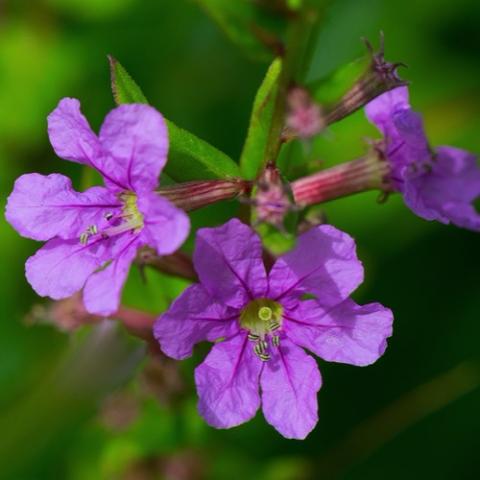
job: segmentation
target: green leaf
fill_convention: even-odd
[[[174,181],[179,182],[192,180],[236,177],[240,176],[240,170],[237,164],[228,156],[208,143],[189,132],[180,128],[170,121],[166,119],[169,135],[169,159],[165,167],[166,174]],[[140,88],[120,63],[114,57],[109,57],[111,73],[112,90],[116,104],[131,103],[149,103]]]
[[[250,0],[195,0],[198,5],[214,20],[232,42],[238,46],[249,56],[253,59],[267,61],[272,58],[272,50],[279,45],[279,38],[278,33],[284,26],[285,22],[283,17],[261,5]]]
[[[372,57],[365,56],[340,67],[327,77],[308,86],[314,99],[321,104],[325,106],[333,104],[337,101],[348,91],[367,69],[368,65]]]
[[[281,70],[282,63],[281,59],[276,58],[270,66],[262,83],[256,95],[254,102],[247,136],[242,153],[240,161],[240,165],[243,176],[248,179],[254,179],[259,168],[263,163],[268,136],[273,114],[274,104],[278,82],[279,75]]]
[[[241,176],[240,170],[237,164],[228,156],[205,141],[167,120],[169,134],[170,146],[169,160],[165,168],[166,173],[174,180],[178,182],[192,180],[237,177]]]
[[[112,56],[108,55],[110,66],[112,90],[115,102],[119,105],[126,103],[141,103],[148,104],[148,101],[140,88],[121,64]]]

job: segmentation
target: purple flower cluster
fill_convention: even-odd
[[[201,414],[212,427],[227,428],[249,421],[261,407],[266,420],[286,438],[304,439],[318,422],[317,394],[323,382],[316,362],[304,349],[325,360],[363,366],[375,362],[384,352],[392,331],[393,313],[378,302],[360,306],[349,297],[364,279],[353,238],[329,225],[315,226],[300,236],[294,249],[278,258],[268,272],[264,264],[262,242],[253,229],[234,218],[221,227],[198,229],[193,263],[200,282],[189,287],[154,324],[154,335],[164,353],[175,359],[189,358],[197,342],[212,341],[215,345],[195,373]],[[81,291],[86,312],[108,317],[118,310],[123,284],[139,249],[147,245],[161,255],[173,253],[185,241],[190,227],[186,213],[155,192],[160,174],[167,160],[168,134],[164,118],[151,106],[136,104],[118,106],[108,114],[97,137],[80,111],[79,100],[64,98],[48,118],[48,133],[58,157],[92,167],[103,177],[105,186],[75,192],[69,179],[61,174],[42,175],[35,173],[23,175],[16,182],[6,207],[6,218],[21,235],[47,243],[26,262],[26,278],[38,294],[59,300]],[[389,180],[394,189],[402,193],[406,204],[419,216],[480,231],[480,217],[471,202],[480,195],[480,171],[472,154],[452,147],[429,148],[420,116],[409,108],[407,87],[400,87],[380,96],[366,106],[367,117],[383,132],[382,153],[389,165]],[[288,201],[278,170],[265,168],[263,176],[274,189],[260,189],[261,219],[281,224]]]
[[[325,360],[363,366],[375,362],[385,351],[387,338],[392,334],[392,312],[378,303],[360,306],[348,297],[363,280],[363,266],[357,258],[353,239],[330,225],[316,226],[298,238],[297,248],[278,258],[268,274],[263,264],[261,241],[253,230],[234,218],[222,227],[198,230],[193,261],[201,283],[189,287],[155,323],[154,333],[164,352],[175,359],[183,359],[191,355],[194,344],[206,340],[215,342],[211,352],[196,370],[195,379],[199,397],[199,411],[209,424],[218,428],[228,428],[246,422],[254,416],[261,405],[266,420],[287,438],[304,439],[317,423],[317,393],[321,386],[321,377],[315,360],[302,349],[307,349]]]
[[[430,148],[424,129],[421,116],[410,108],[407,87],[400,87],[381,95],[367,105],[366,112],[368,119],[377,126],[384,136],[384,153],[391,170],[390,179],[394,188],[401,193],[407,206],[417,215],[428,220],[436,220],[445,224],[452,223],[460,227],[480,231],[480,216],[472,203],[480,194],[480,171],[475,156],[464,150],[448,146],[442,146],[434,150]]]
[[[16,182],[6,208],[6,218],[19,233],[28,238],[48,242],[26,262],[26,277],[37,294],[55,299],[63,299],[83,289],[83,300],[88,312],[103,315],[113,314],[118,308],[122,287],[138,249],[146,244],[155,248],[159,254],[170,254],[184,242],[189,230],[189,219],[185,213],[154,192],[160,174],[167,160],[168,144],[167,128],[163,117],[152,107],[136,104],[119,106],[108,114],[97,137],[81,112],[78,99],[64,98],[48,118],[48,131],[51,144],[59,157],[94,168],[103,176],[105,187],[93,187],[81,193],[74,190],[70,179],[60,174],[42,175],[35,173],[22,175]]]

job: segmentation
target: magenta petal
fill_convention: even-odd
[[[157,185],[160,173],[167,160],[168,144],[168,133],[166,124],[161,114],[152,107],[140,104],[129,104],[117,107],[107,115],[100,131],[99,137],[105,156],[103,160],[102,169],[114,182],[136,192],[153,190]]]
[[[73,190],[70,179],[62,175],[56,174],[45,176],[34,173],[23,175],[16,180],[13,192],[9,195],[6,211],[6,217],[10,224],[23,236],[37,240],[47,240],[56,236],[66,239],[78,238],[90,225],[97,225],[104,221],[104,215],[108,212],[113,212],[121,206],[113,193],[102,187],[94,187],[80,193]]]
[[[202,284],[217,300],[230,306],[239,308],[252,299],[264,296],[267,289],[267,283],[266,274],[262,258],[262,246],[258,235],[249,227],[242,223],[237,219],[232,219],[221,227],[215,228],[205,228],[198,230],[194,258],[194,265]]]
[[[82,245],[76,240],[67,241],[55,238],[49,241],[31,257],[26,261],[26,276],[29,283],[40,296],[47,296],[55,300],[68,297],[81,289],[89,275],[95,270],[102,265],[104,256],[103,242],[87,245]]]
[[[111,252],[113,259],[107,266],[99,271],[92,274],[86,282],[83,292],[83,301],[86,309],[89,313],[98,315],[107,316],[116,312],[119,308],[122,290],[124,284],[128,274],[131,264],[135,258],[139,242],[138,237],[127,234],[117,239],[112,239],[116,243]]]
[[[184,211],[174,206],[171,202],[157,194],[153,193],[148,193],[139,197],[139,208],[144,216],[144,229],[142,232],[142,236],[147,244],[155,249],[159,255],[167,255],[172,253],[180,247],[186,239],[188,235],[190,227],[189,217]]]
[[[317,393],[321,386],[321,377],[316,361],[301,349],[286,339],[282,339],[277,355],[267,362],[261,376],[262,404],[263,413],[267,421],[286,438],[299,439],[304,439],[315,426],[318,420],[318,414]]]
[[[100,154],[100,144],[97,137],[91,129],[89,123],[80,111],[80,103],[77,99],[71,98],[63,98],[55,109],[48,117],[48,132],[51,143],[56,153],[60,158],[92,166]]]
[[[269,297],[279,299],[294,295],[297,296],[303,293],[315,294],[322,305],[329,306],[337,304],[350,295],[363,280],[363,268],[361,262],[357,259],[354,240],[348,235],[329,225],[322,225],[313,228],[299,237],[295,249],[280,257],[273,266],[269,276]]]
[[[360,366],[372,364],[383,354],[387,346],[387,339],[392,333],[393,316],[391,310],[377,303],[360,306],[351,300],[347,299],[335,307],[325,310],[314,300],[308,300],[300,303],[296,311],[285,313],[287,335],[295,343],[312,351],[324,360],[345,363]]]
[[[368,118],[384,135],[386,144],[385,153],[392,169],[390,176],[397,190],[403,191],[403,180],[405,168],[414,163],[420,163],[429,160],[431,155],[423,125],[422,117],[411,109],[408,99],[408,87],[400,87],[383,94],[372,101],[364,108]]]
[[[185,290],[180,297],[176,299],[167,312],[160,316],[154,327],[154,335],[159,342],[162,350],[166,355],[179,360],[189,357],[195,344],[205,340],[214,341],[222,337],[230,337],[239,331],[239,312],[213,301],[201,285],[192,285]]]
[[[259,384],[259,377],[262,366],[262,362],[255,356],[245,334],[240,334],[231,339],[215,345],[203,363],[195,369],[195,380],[199,397],[199,412],[209,425],[218,428],[229,428],[243,423],[253,418],[260,405]]]
[[[385,136],[389,135],[392,120],[391,118],[393,111],[400,111],[406,109],[410,109],[408,87],[402,86],[389,91],[377,97],[365,106],[365,113],[370,122],[376,125],[382,131]]]
[[[414,213],[427,220],[436,220],[446,224],[451,223],[461,227],[480,231],[480,216],[472,203],[480,194],[480,169],[477,164],[476,157],[467,151],[451,147],[439,147],[436,155],[429,168],[417,174],[413,173],[405,177],[404,198],[405,202]]]

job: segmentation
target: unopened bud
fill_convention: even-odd
[[[294,136],[303,139],[307,139],[312,137],[322,131],[325,126],[325,122],[320,105],[316,104],[307,89],[299,87],[294,87],[289,92],[287,98],[287,108],[286,129]]]
[[[328,109],[325,114],[325,123],[329,125],[346,117],[364,106],[378,96],[397,87],[406,85],[409,83],[399,78],[397,71],[398,67],[405,66],[403,63],[394,63],[386,62],[384,58],[384,36],[382,32],[380,35],[380,48],[376,53],[368,40],[364,40],[370,55],[371,59],[367,69],[342,98]]]
[[[138,250],[136,261],[138,265],[142,268],[148,265],[163,273],[194,281],[198,281],[191,257],[180,251],[178,251],[170,255],[164,256],[159,256],[154,249],[146,246]]]
[[[361,158],[344,163],[297,180],[292,183],[292,190],[296,203],[303,207],[326,202],[332,200],[356,193],[376,189],[383,191],[391,190],[389,178],[390,167],[381,152],[376,146],[372,146],[367,155]]]
[[[85,308],[82,301],[81,293],[79,292],[65,299],[49,302],[45,304],[40,304],[34,305],[26,318],[26,322],[30,324],[36,324],[40,323],[49,324],[54,326],[61,331],[70,332],[75,330],[83,325],[100,322],[101,317],[88,313]]]
[[[197,209],[217,202],[222,200],[231,199],[246,193],[251,188],[251,182],[238,178],[231,179],[208,180],[200,181],[192,181],[169,186],[160,187],[157,191],[158,193],[172,202],[178,207],[188,211]]]
[[[266,223],[271,225],[282,231],[284,230],[284,224],[285,218],[289,212],[296,210],[288,184],[282,179],[278,169],[273,165],[269,163],[258,180],[252,200],[252,203],[255,208],[255,221],[257,224]]]

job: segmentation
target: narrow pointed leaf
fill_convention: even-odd
[[[242,153],[240,161],[240,165],[243,176],[248,179],[254,179],[264,159],[266,146],[271,123],[273,115],[274,104],[282,61],[278,58],[272,62],[260,87],[256,95],[254,102],[246,141]]]
[[[118,105],[126,103],[143,103],[148,104],[148,101],[140,88],[125,69],[116,59],[109,55],[108,57],[110,65],[112,90],[115,102]]]
[[[166,174],[173,180],[177,182],[200,179],[239,177],[240,173],[239,167],[231,158],[202,139],[166,120],[169,133],[169,160],[165,167]],[[149,103],[140,88],[120,63],[112,57],[109,57],[111,73],[112,90],[116,104],[129,103]]]

